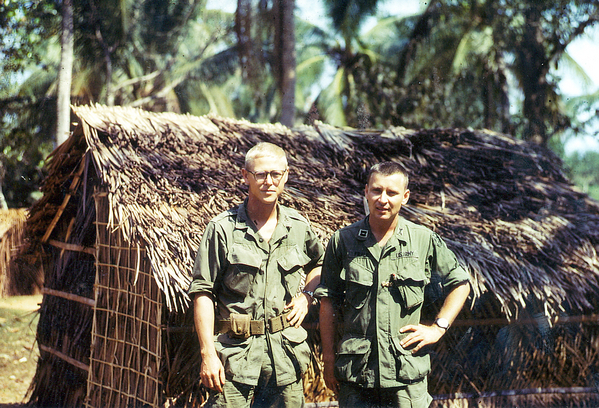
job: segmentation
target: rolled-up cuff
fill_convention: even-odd
[[[208,295],[214,299],[214,295],[212,289],[212,285],[198,280],[193,280],[190,285],[187,292],[188,296],[192,299],[199,294],[204,294]]]

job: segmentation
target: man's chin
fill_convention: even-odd
[[[263,194],[261,197],[261,201],[266,204],[271,204],[277,201],[278,197],[279,196],[275,193],[271,193],[273,194]]]
[[[393,216],[391,212],[383,212],[377,211],[373,213],[371,213],[371,216],[375,216],[373,217],[380,220],[388,220],[393,218]]]

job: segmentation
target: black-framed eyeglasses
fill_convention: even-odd
[[[261,183],[265,182],[269,174],[273,183],[278,184],[282,179],[288,169],[284,170],[261,171],[255,172],[248,170],[247,171],[253,175],[257,182]]]

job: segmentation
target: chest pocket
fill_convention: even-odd
[[[417,260],[413,260],[399,269],[398,275],[396,275],[393,286],[399,293],[400,302],[406,310],[410,310],[422,304],[424,299],[425,288],[429,281],[424,271]]]
[[[292,246],[285,252],[281,256],[277,261],[288,294],[292,297],[298,292],[302,277],[302,273],[304,266],[308,264],[311,260],[304,252],[300,250],[298,246]]]
[[[346,274],[345,278],[347,283],[345,301],[346,299],[347,304],[356,309],[359,309],[363,307],[367,301],[373,285],[373,270],[359,260],[361,258],[354,258],[349,264],[345,272]]]
[[[229,265],[223,278],[223,283],[230,291],[246,296],[262,263],[262,257],[257,253],[241,245],[234,245],[228,255],[227,258]]]

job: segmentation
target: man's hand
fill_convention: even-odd
[[[434,324],[430,326],[420,324],[416,325],[406,325],[400,329],[400,333],[404,333],[411,332],[400,343],[402,347],[409,348],[415,345],[415,347],[411,350],[413,354],[417,352],[423,347],[435,343],[445,334],[446,330]],[[462,308],[470,292],[470,284],[466,281],[452,289],[447,295],[442,307],[439,311],[438,315],[446,319],[449,323],[453,322],[456,317]]]
[[[338,394],[339,390],[339,384],[334,374],[334,367],[335,369],[334,361],[334,357],[332,358],[324,358],[324,378],[326,386],[335,393]]]
[[[291,309],[290,314],[286,317],[290,325],[299,328],[307,314],[309,309],[310,303],[312,300],[309,294],[305,293],[301,293],[295,297],[286,305],[285,309]]]
[[[441,328],[436,325],[428,326],[419,324],[417,325],[408,325],[401,328],[399,333],[405,333],[409,332],[411,333],[400,342],[401,346],[406,349],[415,346],[410,351],[414,353],[418,352],[422,347],[436,343],[444,334],[446,330]]]
[[[221,392],[223,391],[223,387],[226,380],[223,366],[217,355],[210,355],[208,356],[202,356],[200,375],[202,384],[207,388]]]

